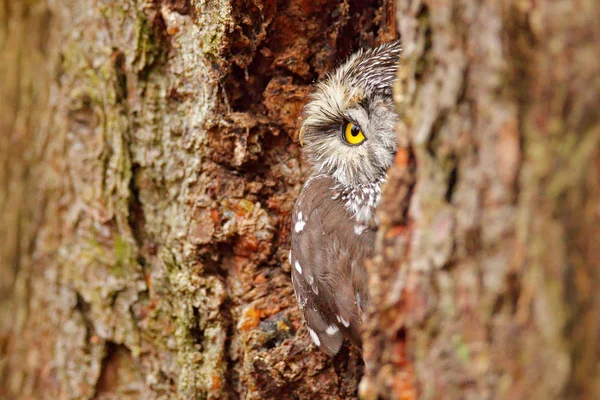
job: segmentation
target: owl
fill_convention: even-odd
[[[304,110],[304,117],[299,136],[305,158],[311,167],[311,173],[294,205],[291,226],[291,277],[295,295],[306,322],[309,333],[314,343],[331,356],[338,352],[345,337],[360,348],[361,342],[359,330],[363,314],[368,306],[367,276],[364,261],[372,256],[377,226],[376,209],[381,197],[382,185],[386,179],[386,171],[392,163],[398,145],[394,129],[397,118],[392,97],[392,89],[401,52],[400,42],[393,42],[365,51],[358,51],[316,85]]]

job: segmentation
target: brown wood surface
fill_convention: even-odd
[[[373,303],[364,332],[366,368],[359,390],[365,398],[408,399],[600,399],[600,4],[595,1],[529,1],[253,0],[0,0],[0,399],[354,399],[363,371],[360,352],[347,346],[333,359],[313,347],[292,294],[288,260],[290,211],[307,173],[296,142],[299,113],[312,84],[352,50],[395,38],[397,25],[405,47],[397,93],[402,149],[392,170],[382,206],[377,256],[368,264]]]
[[[367,372],[360,389],[366,398],[411,399],[600,399],[600,125],[600,3],[593,1],[466,1],[399,1],[397,7],[399,27],[405,50],[396,97],[402,120],[399,134],[408,144],[406,150],[399,152],[382,205],[378,253],[371,266],[370,285],[374,305],[364,338]]]

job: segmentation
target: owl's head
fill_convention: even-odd
[[[313,167],[313,174],[324,174],[333,176],[341,184],[353,186],[374,182],[383,176],[393,160],[397,147],[397,142],[394,129],[397,118],[392,97],[392,88],[401,51],[400,42],[392,42],[369,50],[357,52],[327,76],[317,85],[304,109],[304,119],[300,133],[300,140],[304,147],[304,153]]]

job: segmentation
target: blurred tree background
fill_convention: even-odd
[[[598,1],[519,1],[297,0],[0,0],[0,398],[13,399],[238,399],[344,399],[362,396],[369,399],[600,399],[600,19]],[[396,91],[401,145],[382,203],[377,255],[368,265],[373,303],[365,326],[364,369],[359,351],[347,347],[333,359],[313,347],[296,305],[289,278],[289,215],[307,172],[296,138],[301,109],[313,83],[350,52],[401,36],[404,48]]]

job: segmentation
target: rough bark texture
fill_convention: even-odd
[[[16,398],[144,398],[354,398],[362,369],[359,352],[347,348],[333,360],[318,351],[311,343],[293,297],[289,276],[288,251],[289,215],[306,173],[295,140],[298,115],[312,83],[353,49],[391,39],[395,32],[391,2],[343,0],[297,1],[269,0],[82,0],[0,0],[0,398]]]
[[[405,50],[397,92],[397,102],[402,121],[399,134],[411,145],[398,153],[381,209],[382,228],[378,240],[378,256],[372,262],[370,286],[374,304],[365,335],[366,375],[360,387],[366,398],[483,399],[600,399],[600,82],[600,3],[596,1],[445,1],[399,1],[397,7],[399,26]]]
[[[358,352],[347,348],[331,360],[312,346],[293,298],[287,262],[289,213],[306,174],[295,139],[298,117],[311,83],[352,50],[395,37],[392,0],[123,0],[0,0],[0,399],[295,398],[306,399],[353,398],[363,369]],[[600,4],[596,1],[397,1],[396,12],[405,51],[397,89],[403,147],[391,172],[382,209],[377,257],[369,264],[373,305],[365,331],[366,375],[360,387],[366,398],[527,399],[600,399],[600,119]]]

